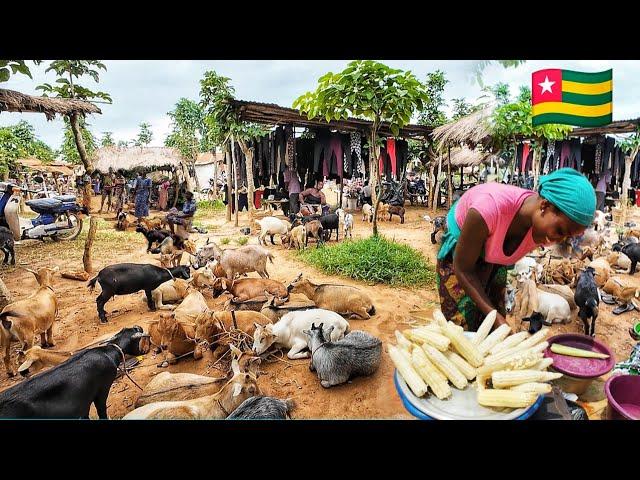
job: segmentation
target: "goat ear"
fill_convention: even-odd
[[[234,375],[237,375],[241,373],[238,360],[236,359],[238,358],[233,358],[231,365],[232,371]]]
[[[27,268],[25,268],[26,271],[30,273],[32,273],[32,274],[37,276],[37,272],[31,269]]]
[[[260,329],[262,328],[262,325],[261,325],[256,322],[254,322],[254,327],[257,329],[255,330]]]
[[[308,336],[311,336],[311,331],[309,330],[302,330],[302,332]]]
[[[6,319],[2,319],[2,325],[6,330],[10,330],[12,326],[12,322],[11,321]]]
[[[34,361],[33,359],[28,359],[30,360],[27,360],[18,367],[18,371],[19,373],[27,370],[31,367]]]
[[[235,397],[239,396],[241,394],[242,390],[242,385],[235,383],[233,388],[233,392],[232,396]]]

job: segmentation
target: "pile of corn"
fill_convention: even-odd
[[[543,329],[531,336],[527,331],[510,335],[511,331],[507,325],[503,325],[490,332],[496,319],[496,310],[488,314],[471,340],[465,336],[461,327],[447,321],[441,311],[435,310],[433,316],[433,322],[404,332],[396,331],[397,345],[389,345],[389,354],[397,370],[415,395],[421,397],[427,394],[429,388],[438,399],[442,400],[451,396],[452,392],[449,382],[457,389],[463,389],[474,380],[478,391],[478,403],[486,407],[507,408],[521,408],[533,405],[540,394],[551,392],[551,387],[547,382],[559,378],[562,374],[545,371],[554,361],[549,358],[543,358],[543,352],[549,346],[545,339],[550,329]]]

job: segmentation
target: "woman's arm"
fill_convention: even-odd
[[[489,233],[487,225],[479,212],[470,207],[468,212],[455,248],[453,264],[455,274],[462,287],[483,314],[486,315],[495,308],[485,291],[485,287],[481,282],[476,273],[476,265],[484,246]],[[499,313],[496,320],[497,326],[507,322]]]

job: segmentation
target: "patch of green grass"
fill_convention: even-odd
[[[224,211],[226,207],[221,200],[208,200],[204,201],[197,202],[197,208],[195,218],[204,216],[208,216],[214,213]]]
[[[246,236],[241,236],[243,237],[239,237],[236,241],[240,246],[246,245],[248,242],[249,238]]]
[[[428,263],[423,254],[407,245],[393,242],[381,236],[373,236],[366,239],[340,243],[336,245],[319,248],[311,248],[298,252],[298,256],[305,262],[318,268],[328,274],[338,274],[366,282],[383,283],[398,286],[428,286],[435,285],[435,271],[434,266]]]
[[[221,239],[220,242],[222,245],[226,245],[230,243],[231,239],[229,237],[225,237]]]

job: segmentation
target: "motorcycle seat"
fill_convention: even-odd
[[[64,203],[75,203],[76,201],[76,197],[73,195],[59,195],[54,197],[52,197]]]
[[[39,211],[51,211],[61,207],[63,202],[61,200],[54,198],[45,198],[41,199],[36,199],[30,200],[25,202],[31,209],[39,213]]]

